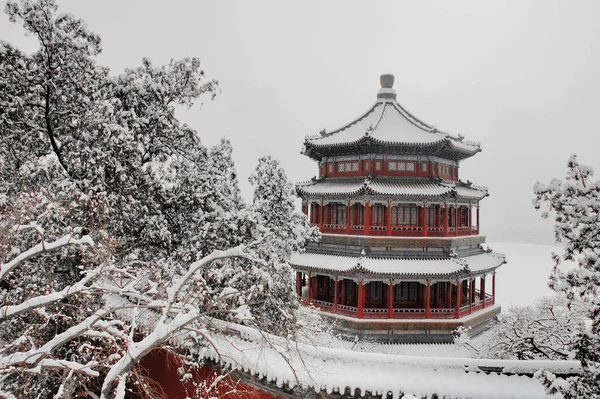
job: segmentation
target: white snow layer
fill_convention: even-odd
[[[506,370],[529,372],[543,367],[550,370],[577,370],[579,362],[521,361],[407,356],[356,352],[344,349],[317,347],[288,341],[256,332],[246,327],[229,325],[228,330],[237,330],[238,336],[211,335],[215,347],[209,349],[207,357],[233,367],[239,367],[252,374],[264,377],[280,386],[287,383],[292,387],[298,385],[308,389],[332,391],[339,390],[343,392],[346,387],[374,393],[392,393],[397,399],[400,392],[417,395],[430,395],[434,393],[451,397],[494,398],[545,398],[549,397],[536,379],[524,376],[474,372],[478,366],[502,367]]]
[[[394,258],[364,258],[312,253],[293,253],[289,263],[296,266],[343,272],[358,268],[359,260],[362,269],[377,274],[434,275],[448,275],[465,269],[465,264],[471,272],[479,272],[496,268],[504,262],[504,258],[500,254],[486,253],[460,258],[432,259]]]

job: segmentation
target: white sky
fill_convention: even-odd
[[[598,116],[600,108],[600,1],[431,2],[279,1],[106,1],[58,0],[62,12],[70,12],[86,20],[90,28],[102,36],[104,51],[99,60],[117,73],[140,64],[141,57],[148,56],[157,64],[185,56],[199,56],[208,76],[219,80],[222,92],[216,99],[182,113],[181,118],[197,129],[206,145],[216,144],[222,135],[230,138],[244,196],[252,196],[247,179],[259,156],[267,154],[280,158],[292,181],[308,180],[317,173],[316,164],[299,153],[304,136],[347,123],[369,107],[375,99],[381,73],[394,73],[399,102],[417,117],[443,130],[482,142],[483,152],[461,164],[460,178],[489,186],[491,196],[482,202],[482,232],[495,240],[552,241],[551,223],[542,221],[531,205],[533,182],[564,176],[566,161],[571,153],[600,172]],[[33,50],[32,39],[23,37],[23,30],[1,15],[0,37],[26,50]]]

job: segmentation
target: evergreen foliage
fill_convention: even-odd
[[[280,335],[294,333],[296,305],[287,258],[307,240],[317,238],[303,216],[295,213],[292,187],[275,161],[261,159],[253,180],[256,187],[254,203],[248,206],[241,198],[229,141],[224,140],[211,149],[204,148],[196,131],[176,119],[176,106],[192,106],[203,98],[214,98],[219,88],[216,81],[206,79],[197,58],[187,58],[156,67],[145,58],[140,66],[115,77],[95,60],[101,49],[101,37],[89,31],[83,21],[68,14],[59,14],[54,0],[9,1],[5,9],[11,21],[22,25],[40,44],[36,51],[28,55],[6,42],[0,42],[0,396],[15,397],[66,398],[80,396],[121,399],[129,392],[148,390],[148,385],[137,372],[138,361],[155,347],[169,348],[192,366],[199,366],[211,318],[217,317],[234,322],[253,323]]]

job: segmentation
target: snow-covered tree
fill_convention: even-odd
[[[551,297],[544,297],[537,299],[534,305],[522,306],[512,306],[498,316],[491,329],[487,331],[475,340],[471,340],[468,328],[460,328],[457,332],[456,343],[463,345],[472,350],[475,356],[483,358],[516,359],[525,360],[529,359],[548,360],[566,360],[572,357],[570,349],[570,336],[581,327],[584,320],[582,309],[572,306],[570,310],[565,297],[557,294]]]
[[[261,313],[269,316],[263,319],[263,328],[273,331],[289,332],[296,321],[293,310],[296,304],[293,271],[287,263],[292,253],[302,250],[307,241],[315,241],[320,238],[317,227],[311,227],[306,217],[296,211],[294,188],[292,183],[288,181],[286,174],[278,161],[268,156],[260,157],[254,172],[249,178],[250,183],[254,186],[254,191],[252,208],[257,215],[258,225],[264,237],[262,242],[257,249],[257,255],[266,261],[270,267],[271,287],[272,291],[270,295],[265,295]],[[264,322],[270,323],[273,321],[277,323],[266,327]],[[292,308],[281,304],[294,304]]]
[[[555,220],[554,229],[556,241],[563,243],[563,254],[553,254],[554,267],[550,282],[550,287],[566,298],[569,309],[579,307],[583,308],[584,323],[578,326],[569,338],[570,355],[581,362],[583,369],[583,375],[563,380],[547,373],[541,373],[541,377],[551,392],[559,391],[565,398],[600,397],[600,183],[592,181],[593,169],[578,162],[574,155],[568,160],[566,180],[553,179],[548,185],[537,182],[534,187],[535,196],[534,205],[537,209],[543,209],[542,217],[547,218],[552,212]],[[560,268],[565,260],[578,262],[578,267],[565,271]]]
[[[281,294],[273,259],[284,265],[288,251],[312,234],[303,218],[290,217],[291,230],[269,228],[257,208],[245,205],[241,199],[231,155],[231,145],[226,140],[209,150],[202,146],[197,132],[177,120],[175,106],[191,106],[203,97],[213,97],[218,87],[215,81],[205,79],[198,59],[188,58],[157,67],[144,58],[142,65],[115,76],[95,61],[102,48],[99,36],[89,31],[83,21],[68,14],[59,14],[54,0],[25,0],[6,4],[7,15],[38,40],[39,49],[28,55],[7,43],[0,44],[0,396],[68,398],[78,396],[101,398],[123,398],[127,392],[147,387],[136,371],[137,362],[155,347],[168,347],[187,361],[198,364],[211,320],[216,317],[235,322],[253,321],[266,326],[275,324],[264,320],[276,313],[261,313],[272,289]],[[282,313],[293,312],[296,303],[284,295],[276,304]]]

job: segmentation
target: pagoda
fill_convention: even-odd
[[[305,304],[315,306],[325,315],[336,319],[336,329],[350,336],[359,335],[381,340],[420,342],[447,342],[452,340],[452,331],[460,326],[471,327],[472,335],[483,331],[501,308],[495,302],[495,270],[506,261],[503,255],[484,249],[485,236],[480,235],[479,201],[488,196],[487,188],[459,180],[459,163],[481,151],[480,144],[440,131],[415,117],[397,102],[393,75],[382,75],[376,102],[361,116],[340,128],[306,137],[302,153],[319,163],[318,179],[297,184],[297,193],[302,199],[302,210],[322,234],[321,242],[308,244],[303,252],[294,254],[290,262],[296,273],[296,291]]]

